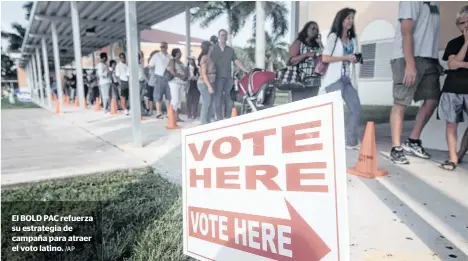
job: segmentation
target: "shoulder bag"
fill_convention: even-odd
[[[329,64],[323,62],[323,54],[319,56],[319,57],[317,60],[314,71],[317,75],[323,76],[326,74],[328,67]],[[332,48],[331,56],[333,56],[334,50],[335,50],[338,38],[338,36],[337,36],[335,41],[333,49]]]

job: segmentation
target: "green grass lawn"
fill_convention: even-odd
[[[83,251],[66,260],[105,260],[112,261],[121,260],[144,261],[163,261],[193,260],[183,255],[182,236],[182,213],[181,188],[173,184],[156,174],[149,168],[129,171],[121,171],[105,174],[28,185],[16,188],[4,189],[1,194],[2,198],[2,208],[6,201],[90,201],[87,205],[81,207],[80,211],[87,212],[86,208],[93,208],[97,205],[91,201],[102,201],[102,250],[103,258],[90,258],[91,252]],[[36,252],[36,256],[29,260],[45,260],[44,253]],[[2,223],[6,222],[3,217],[9,218],[9,214],[2,210]],[[2,246],[6,245],[4,236],[6,233],[2,232]],[[19,257],[11,257],[9,261],[21,261]],[[4,258],[6,249],[2,248]]]
[[[2,110],[7,109],[20,109],[37,108],[41,108],[35,104],[31,102],[22,102],[16,101],[16,103],[14,104],[10,104],[8,98],[2,98],[1,101],[1,108]]]

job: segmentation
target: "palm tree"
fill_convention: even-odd
[[[230,45],[232,46],[232,36],[235,36],[244,26],[247,20],[250,16],[254,16],[254,25],[255,23],[255,1],[212,1],[207,3],[204,7],[198,8],[192,13],[191,22],[200,22],[200,26],[204,28],[208,27],[212,22],[224,14],[227,14],[227,21]],[[274,33],[283,36],[288,32],[288,22],[286,18],[289,13],[284,2],[274,2],[268,1],[264,3],[265,13],[266,19],[271,19],[273,23]]]
[[[5,39],[8,39],[9,43],[8,47],[7,48],[7,52],[19,52],[21,48],[26,30],[23,26],[16,22],[11,24],[11,28],[13,29],[13,32],[6,32],[2,31],[1,33],[1,37]]]
[[[266,50],[265,56],[266,68],[271,71],[284,67],[288,58],[288,52],[289,44],[282,39],[279,35],[271,35],[267,32],[265,32],[265,52]],[[255,60],[255,38],[253,37],[247,41],[248,45],[246,49],[249,55],[250,59]]]
[[[7,49],[7,52],[19,52],[21,48],[26,31],[26,28],[24,27],[20,24],[15,22],[11,24],[11,28],[14,29],[12,33],[2,31],[1,33],[1,37],[5,39],[8,39],[9,43],[9,45]],[[22,7],[26,12],[25,16],[26,20],[29,20],[30,15],[33,4],[33,2],[26,2]]]

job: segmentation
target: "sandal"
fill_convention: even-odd
[[[156,119],[162,119],[163,118],[163,114],[158,114],[157,116],[156,114]]]
[[[449,171],[453,171],[457,168],[457,164],[448,160],[446,161],[439,166],[442,169]]]

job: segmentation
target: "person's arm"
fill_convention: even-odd
[[[403,1],[399,3],[399,10],[398,19],[400,22],[402,39],[402,43],[404,58],[407,66],[412,68],[415,66],[414,47],[413,27],[419,16],[421,4],[423,3],[419,2]]]
[[[234,50],[231,51],[233,51],[233,55],[232,60],[238,68],[245,72],[245,73],[249,73],[249,71],[242,63],[238,58]]]
[[[462,47],[455,57],[453,58],[456,60],[460,62],[463,62],[466,56],[468,49],[468,41],[465,41]]]
[[[293,66],[298,64],[307,58],[312,57],[316,54],[314,53],[307,53],[300,55],[299,56],[300,50],[300,42],[299,40],[295,40],[289,49],[289,55],[290,59],[289,64]]]
[[[338,39],[338,37],[336,34],[332,33],[327,38],[327,44],[322,54],[322,59],[324,63],[331,63],[347,61],[353,62],[353,56],[355,61],[356,57],[354,55],[344,56],[332,56],[335,52]]]
[[[468,69],[468,62],[460,61],[458,60],[456,55],[450,55],[448,59],[448,65],[449,69],[455,70],[461,68],[463,68]]]
[[[208,72],[207,66],[208,68],[206,61],[206,57],[202,57],[201,64],[201,75],[204,82],[207,86],[210,93],[214,93],[214,89],[211,82],[209,80],[207,70]]]

